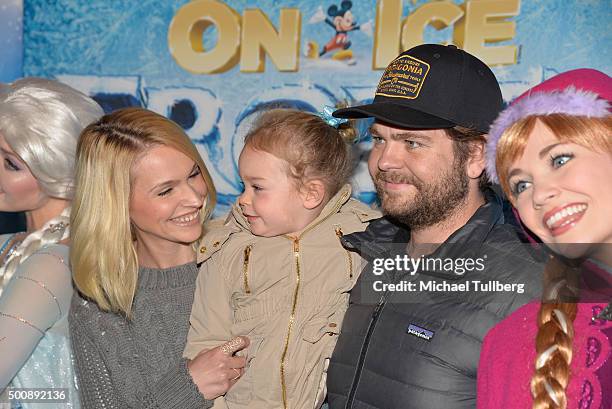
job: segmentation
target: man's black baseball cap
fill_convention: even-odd
[[[451,128],[457,125],[486,132],[503,107],[503,102],[500,87],[494,75],[487,65],[472,55],[451,45],[424,44],[405,51],[392,61],[386,69],[378,85],[373,102],[370,104],[340,109],[334,112],[333,116],[341,118],[361,118],[374,117],[379,120],[402,128],[425,129]]]

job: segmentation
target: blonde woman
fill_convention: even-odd
[[[70,313],[70,329],[82,402],[86,408],[202,408],[212,406],[212,399],[227,391],[243,373],[245,358],[232,355],[247,346],[248,339],[239,337],[221,346],[201,353],[189,361],[181,358],[187,335],[197,273],[194,248],[202,235],[202,223],[207,219],[215,205],[216,195],[212,180],[196,148],[178,125],[158,114],[140,108],[127,108],[105,116],[85,129],[79,142],[76,179],[77,187],[71,216],[73,245],[71,253],[74,281],[80,293],[73,298]]]
[[[553,252],[545,268],[545,291],[541,302],[531,303],[518,310],[491,330],[485,338],[480,358],[478,377],[478,408],[591,409],[610,409],[612,405],[612,305],[612,189],[612,116],[610,112],[612,97],[612,78],[601,72],[589,69],[579,69],[557,75],[525,93],[501,114],[491,128],[487,150],[488,173],[502,186],[525,226]]]
[[[69,211],[74,192],[74,160],[78,137],[82,129],[103,114],[101,107],[87,96],[59,82],[37,78],[25,78],[10,84],[0,84],[0,207],[0,211],[25,212],[27,223],[26,231],[15,234],[0,235],[0,357],[0,392],[9,385],[16,388],[67,388],[61,407],[76,408],[79,404],[73,381],[73,373],[68,339],[67,316],[73,291],[68,259]],[[21,403],[23,408],[32,407],[26,403]]]

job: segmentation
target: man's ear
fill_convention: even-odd
[[[311,179],[302,186],[301,193],[303,204],[306,209],[311,210],[317,207],[322,203],[325,198],[326,193],[326,189],[325,185],[322,180],[318,179]]]
[[[475,141],[471,142],[470,151],[470,157],[468,160],[466,165],[467,167],[466,171],[468,176],[472,179],[476,179],[481,176],[485,169],[486,161],[485,152],[485,148],[486,142]]]

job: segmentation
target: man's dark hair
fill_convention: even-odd
[[[456,125],[455,127],[446,129],[445,130],[453,142],[453,147],[456,158],[461,163],[466,163],[467,161],[478,147],[481,144],[483,150],[486,144],[486,133],[478,131],[472,128],[468,128]],[[479,190],[484,191],[491,186],[485,169],[479,179]]]

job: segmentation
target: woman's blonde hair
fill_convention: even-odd
[[[154,112],[139,108],[125,108],[106,115],[83,131],[77,147],[76,190],[70,219],[72,227],[71,233],[72,245],[70,257],[74,281],[79,291],[86,297],[96,302],[102,310],[118,313],[130,318],[138,277],[138,263],[130,221],[129,204],[131,189],[130,169],[144,151],[156,145],[169,146],[183,153],[197,164],[208,189],[208,193],[201,215],[202,222],[208,218],[216,203],[216,193],[212,179],[197,149],[181,128],[174,122]]]
[[[537,320],[538,330],[535,342],[536,352],[535,372],[531,380],[531,391],[533,398],[533,409],[565,409],[567,405],[566,390],[571,376],[570,365],[572,360],[574,335],[573,322],[577,313],[576,278],[576,266],[568,266],[568,261],[553,255],[546,264],[544,275],[544,293]],[[515,200],[509,184],[508,177],[510,166],[523,154],[530,135],[538,120],[549,129],[561,142],[575,143],[591,150],[612,154],[612,116],[608,115],[600,118],[562,114],[549,114],[551,115],[528,116],[514,123],[504,131],[499,140],[496,153],[496,167],[501,187],[511,202]]]

